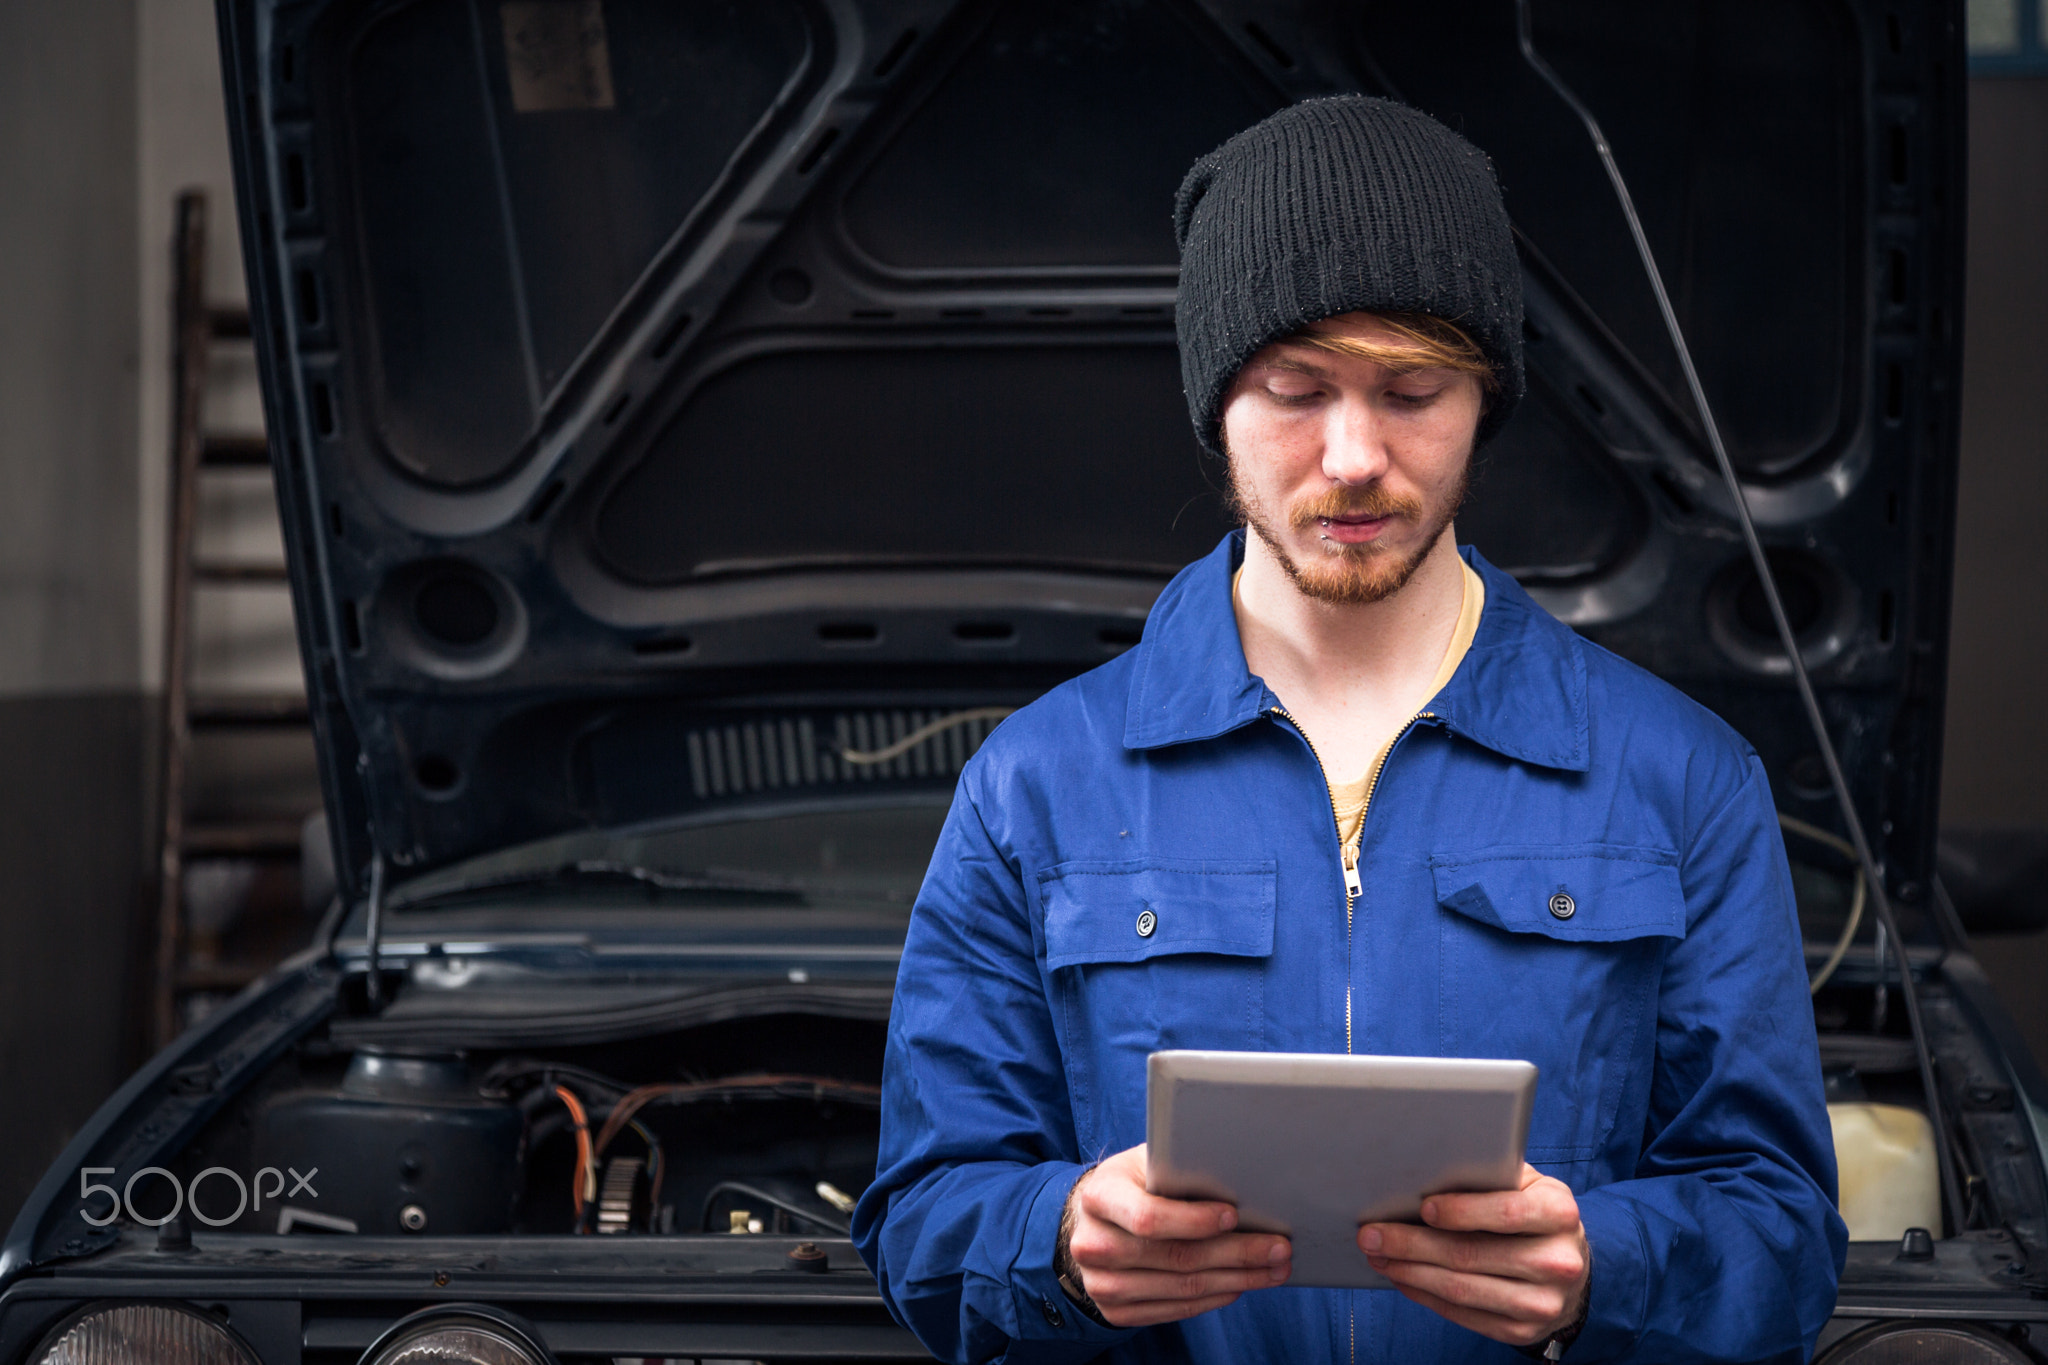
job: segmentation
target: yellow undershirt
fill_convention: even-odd
[[[1326,770],[1326,778],[1344,852],[1355,860],[1374,781],[1401,731],[1397,730],[1382,746],[1367,770],[1351,780],[1341,779]],[[1461,609],[1454,631],[1438,670],[1427,688],[1432,698],[1452,679],[1474,640],[1484,605],[1485,590],[1483,582],[1469,565],[1462,565],[1464,577]]]
[[[1355,865],[1366,812],[1376,777],[1400,731],[1396,731],[1381,747],[1371,765],[1354,779],[1343,779],[1324,769],[1347,868]],[[1451,680],[1474,639],[1484,606],[1485,592],[1484,583],[1470,566],[1462,564],[1463,590],[1460,614],[1444,656],[1427,692],[1432,697]],[[1233,596],[1237,586],[1233,578]]]

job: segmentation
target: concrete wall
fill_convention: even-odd
[[[2044,431],[2041,370],[2048,342],[2048,78],[1977,78],[1971,85],[1970,223],[1962,457],[1942,806],[1944,823],[2048,825],[2048,594],[2048,431]],[[1978,945],[1985,967],[2025,1029],[2037,1059],[2048,1067],[2048,935],[1986,939]]]
[[[177,196],[189,189],[203,190],[209,201],[207,294],[216,307],[246,302],[213,0],[138,0],[138,206],[140,394],[138,430],[138,634],[143,688],[160,690],[166,559],[172,348],[172,240]],[[194,597],[190,681],[195,694],[294,695],[304,690],[289,594],[282,584],[202,585]],[[273,731],[258,735],[203,733],[195,740],[187,810],[194,819],[299,818],[318,807],[317,773],[310,739],[303,731]],[[196,553],[203,560],[245,563],[283,562],[282,534],[271,479],[265,470],[214,470],[201,481]],[[209,431],[253,433],[263,430],[260,387],[249,343],[223,341],[212,350],[201,420]]]
[[[134,25],[133,0],[85,0],[0,6],[0,181],[9,188],[0,201],[0,305],[0,461],[0,640],[0,696],[40,695],[56,691],[133,690],[138,684],[135,440],[137,407]]]
[[[170,406],[171,246],[176,196],[186,189],[203,189],[210,199],[208,294],[217,305],[246,301],[221,83],[213,0],[138,0],[138,221],[141,376],[139,411],[139,637],[144,687],[157,688],[161,669]],[[288,595],[274,585],[204,590],[195,603],[193,686],[200,691],[292,693],[303,687]],[[282,558],[282,542],[270,480],[263,471],[209,474],[202,488],[199,552],[205,558],[250,561]],[[215,350],[203,412],[210,430],[254,432],[262,428],[261,397],[251,351],[247,344],[224,344]]]
[[[245,298],[211,0],[7,0],[0,4],[0,323],[0,891],[0,1083],[15,1100],[0,1106],[0,1221],[4,1221],[68,1136],[140,1058],[153,855],[156,709],[160,693],[170,431],[173,203],[193,186],[210,194],[209,297],[225,305]],[[203,591],[195,605],[193,685],[203,691],[295,692],[301,684],[288,599],[279,587]],[[312,803],[310,746],[286,738],[226,752],[201,746],[194,781],[212,819],[230,815],[233,799],[252,791],[292,809]],[[201,492],[200,555],[254,562],[282,555],[270,480],[259,471],[209,476]],[[219,348],[205,399],[206,425],[219,431],[261,430],[260,392],[247,345]]]
[[[144,872],[145,752],[138,609],[136,89],[136,0],[17,0],[0,6],[0,466],[0,1086],[0,1215],[8,1216],[39,1171],[122,1074],[133,924]]]

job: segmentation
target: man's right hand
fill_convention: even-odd
[[[1062,1223],[1062,1240],[1083,1288],[1105,1320],[1118,1327],[1138,1327],[1184,1319],[1233,1303],[1242,1292],[1284,1284],[1291,1271],[1291,1245],[1285,1237],[1262,1233],[1235,1233],[1236,1209],[1228,1203],[1187,1201],[1152,1195],[1145,1190],[1145,1148],[1141,1145],[1108,1158],[1084,1174],[1070,1192]]]

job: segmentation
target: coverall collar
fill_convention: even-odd
[[[1461,736],[1511,758],[1551,768],[1581,772],[1589,770],[1586,668],[1577,636],[1535,604],[1512,578],[1490,564],[1469,545],[1459,551],[1486,584],[1485,606],[1472,646],[1452,679],[1426,707],[1438,722]],[[1244,557],[1244,531],[1231,532],[1211,553],[1182,571],[1161,594],[1146,624],[1126,716],[1125,748],[1143,750],[1211,739],[1248,724],[1280,703],[1262,681],[1248,671],[1232,605],[1231,577]]]

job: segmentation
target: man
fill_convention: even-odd
[[[1491,169],[1478,151],[1424,114],[1384,101],[1345,96],[1282,110],[1196,164],[1177,200],[1182,366],[1197,436],[1227,461],[1233,502],[1247,526],[1167,586],[1137,648],[1007,720],[967,768],[912,920],[891,1019],[879,1177],[860,1202],[853,1231],[893,1310],[939,1357],[960,1360],[1516,1360],[1518,1350],[1578,1360],[1804,1360],[1831,1309],[1845,1242],[1790,882],[1761,763],[1724,724],[1659,681],[1576,637],[1452,535],[1474,448],[1504,422],[1523,391],[1518,263]],[[1427,1200],[1423,1226],[1367,1225],[1359,1247],[1401,1292],[1290,1289],[1286,1239],[1237,1231],[1228,1205],[1159,1199],[1144,1192],[1144,1058],[1164,1047],[1529,1058],[1541,1073],[1520,1189]]]

